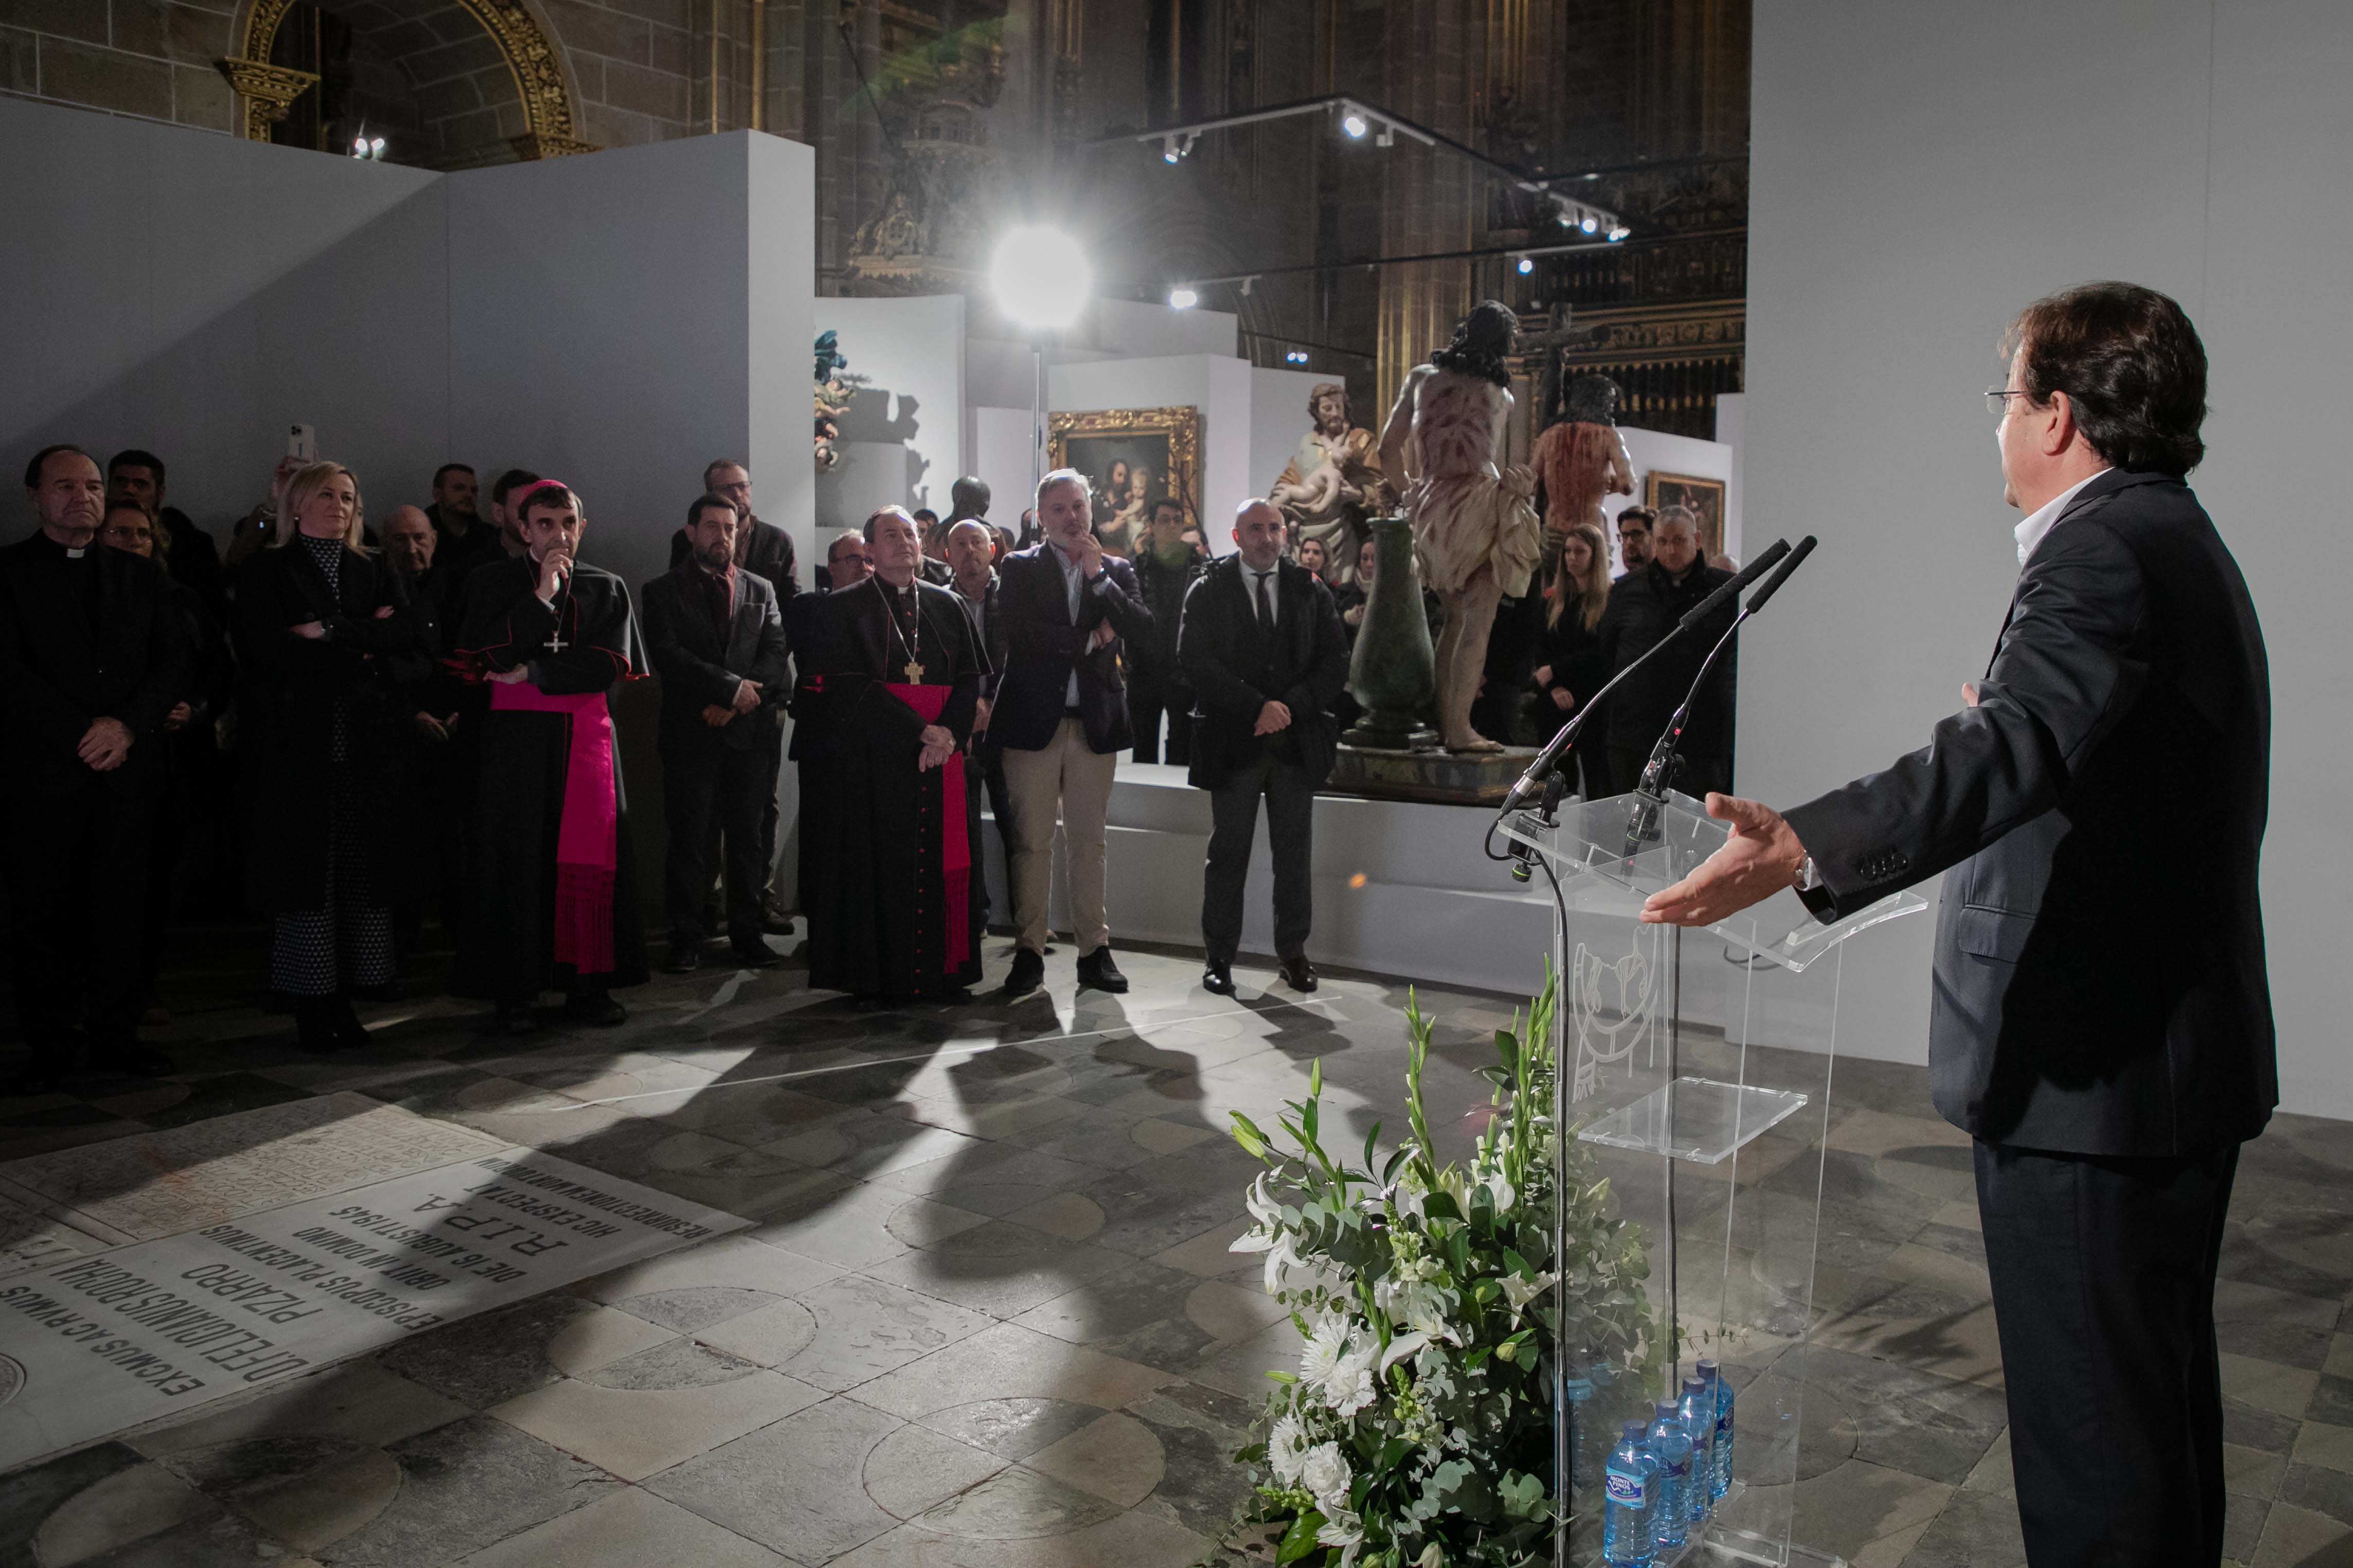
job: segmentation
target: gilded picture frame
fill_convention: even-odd
[[[1181,505],[1187,531],[1198,531],[1203,479],[1200,437],[1203,418],[1198,405],[1053,413],[1049,416],[1048,453],[1050,468],[1074,468],[1087,475],[1096,489],[1095,529],[1107,549],[1126,555],[1139,544],[1153,503],[1166,496]]]
[[[1704,557],[1712,558],[1724,552],[1725,480],[1651,470],[1643,477],[1643,505],[1654,510],[1671,505],[1683,505],[1698,517],[1700,550]]]

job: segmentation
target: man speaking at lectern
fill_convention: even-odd
[[[2028,1557],[2032,1565],[2218,1563],[2225,1521],[2222,1430],[2211,1297],[2239,1145],[2263,1129],[2278,1097],[2257,873],[2267,808],[2270,710],[2265,648],[2241,572],[2183,478],[2201,458],[2207,369],[2202,343],[2175,300],[2138,286],[2094,282],[2033,303],[2011,324],[2008,380],[1993,391],[2007,501],[2028,515],[2017,530],[2021,570],[1989,669],[1920,752],[1787,813],[1718,794],[1706,803],[1734,837],[1689,878],[1648,900],[1645,921],[1709,924],[1792,884],[1828,920],[1944,870],[1928,1055],[1936,1109],[1975,1139],[1975,1174],[2008,1393],[2012,1463]]]

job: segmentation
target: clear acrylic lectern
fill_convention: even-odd
[[[1729,831],[1692,797],[1672,793],[1663,801],[1630,795],[1562,805],[1552,826],[1524,812],[1505,823],[1506,835],[1543,856],[1560,893],[1556,931],[1557,1089],[1562,1289],[1556,1357],[1556,1461],[1571,1507],[1556,1561],[1580,1568],[1602,1561],[1604,1469],[1622,1424],[1676,1394],[1701,1357],[1715,1359],[1736,1394],[1730,1488],[1681,1547],[1658,1551],[1656,1563],[1828,1564],[1841,1561],[1791,1542],[1818,1220],[1844,941],[1860,931],[1926,907],[1917,896],[1902,893],[1825,925],[1789,890],[1705,931],[1641,924],[1636,917],[1646,896],[1683,879],[1725,841]],[[1620,1262],[1581,1264],[1612,1220]]]

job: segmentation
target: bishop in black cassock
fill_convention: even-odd
[[[542,480],[524,507],[528,554],[480,567],[468,579],[459,658],[489,686],[491,702],[481,720],[472,837],[473,864],[453,984],[456,993],[493,999],[510,1029],[533,1027],[532,1008],[543,989],[565,991],[567,1016],[579,1023],[617,1025],[627,1016],[608,993],[649,978],[624,791],[606,696],[614,686],[648,671],[627,588],[618,576],[569,558],[582,530],[576,498],[562,485]],[[570,565],[548,598],[542,598],[543,563],[552,552],[561,552]]]
[[[912,519],[892,508],[869,522],[877,575],[826,596],[811,668],[815,730],[801,744],[820,751],[826,786],[823,832],[813,844],[812,886],[802,892],[809,921],[810,984],[886,1004],[922,997],[956,999],[979,978],[982,900],[977,807],[961,775],[987,661],[955,594],[915,578],[921,557]]]

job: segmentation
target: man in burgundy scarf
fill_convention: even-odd
[[[565,1017],[572,1023],[611,1027],[627,1017],[610,990],[642,984],[649,976],[622,783],[606,694],[617,683],[647,673],[627,588],[618,577],[575,559],[585,525],[579,497],[560,482],[541,479],[509,502],[527,547],[524,555],[483,565],[469,578],[457,655],[467,674],[488,683],[490,700],[480,730],[468,919],[463,922],[452,990],[496,1002],[501,1025],[514,1034],[533,1029],[538,994],[554,988],[566,994]]]
[[[913,999],[962,1000],[979,977],[982,921],[977,803],[963,778],[981,683],[990,670],[969,618],[952,591],[921,581],[922,551],[913,515],[894,506],[877,512],[866,523],[875,575],[828,595],[807,670],[818,710],[813,714],[828,788],[828,830],[807,847],[811,882],[801,897],[809,916],[810,985],[849,993],[865,1004],[889,1004]]]

